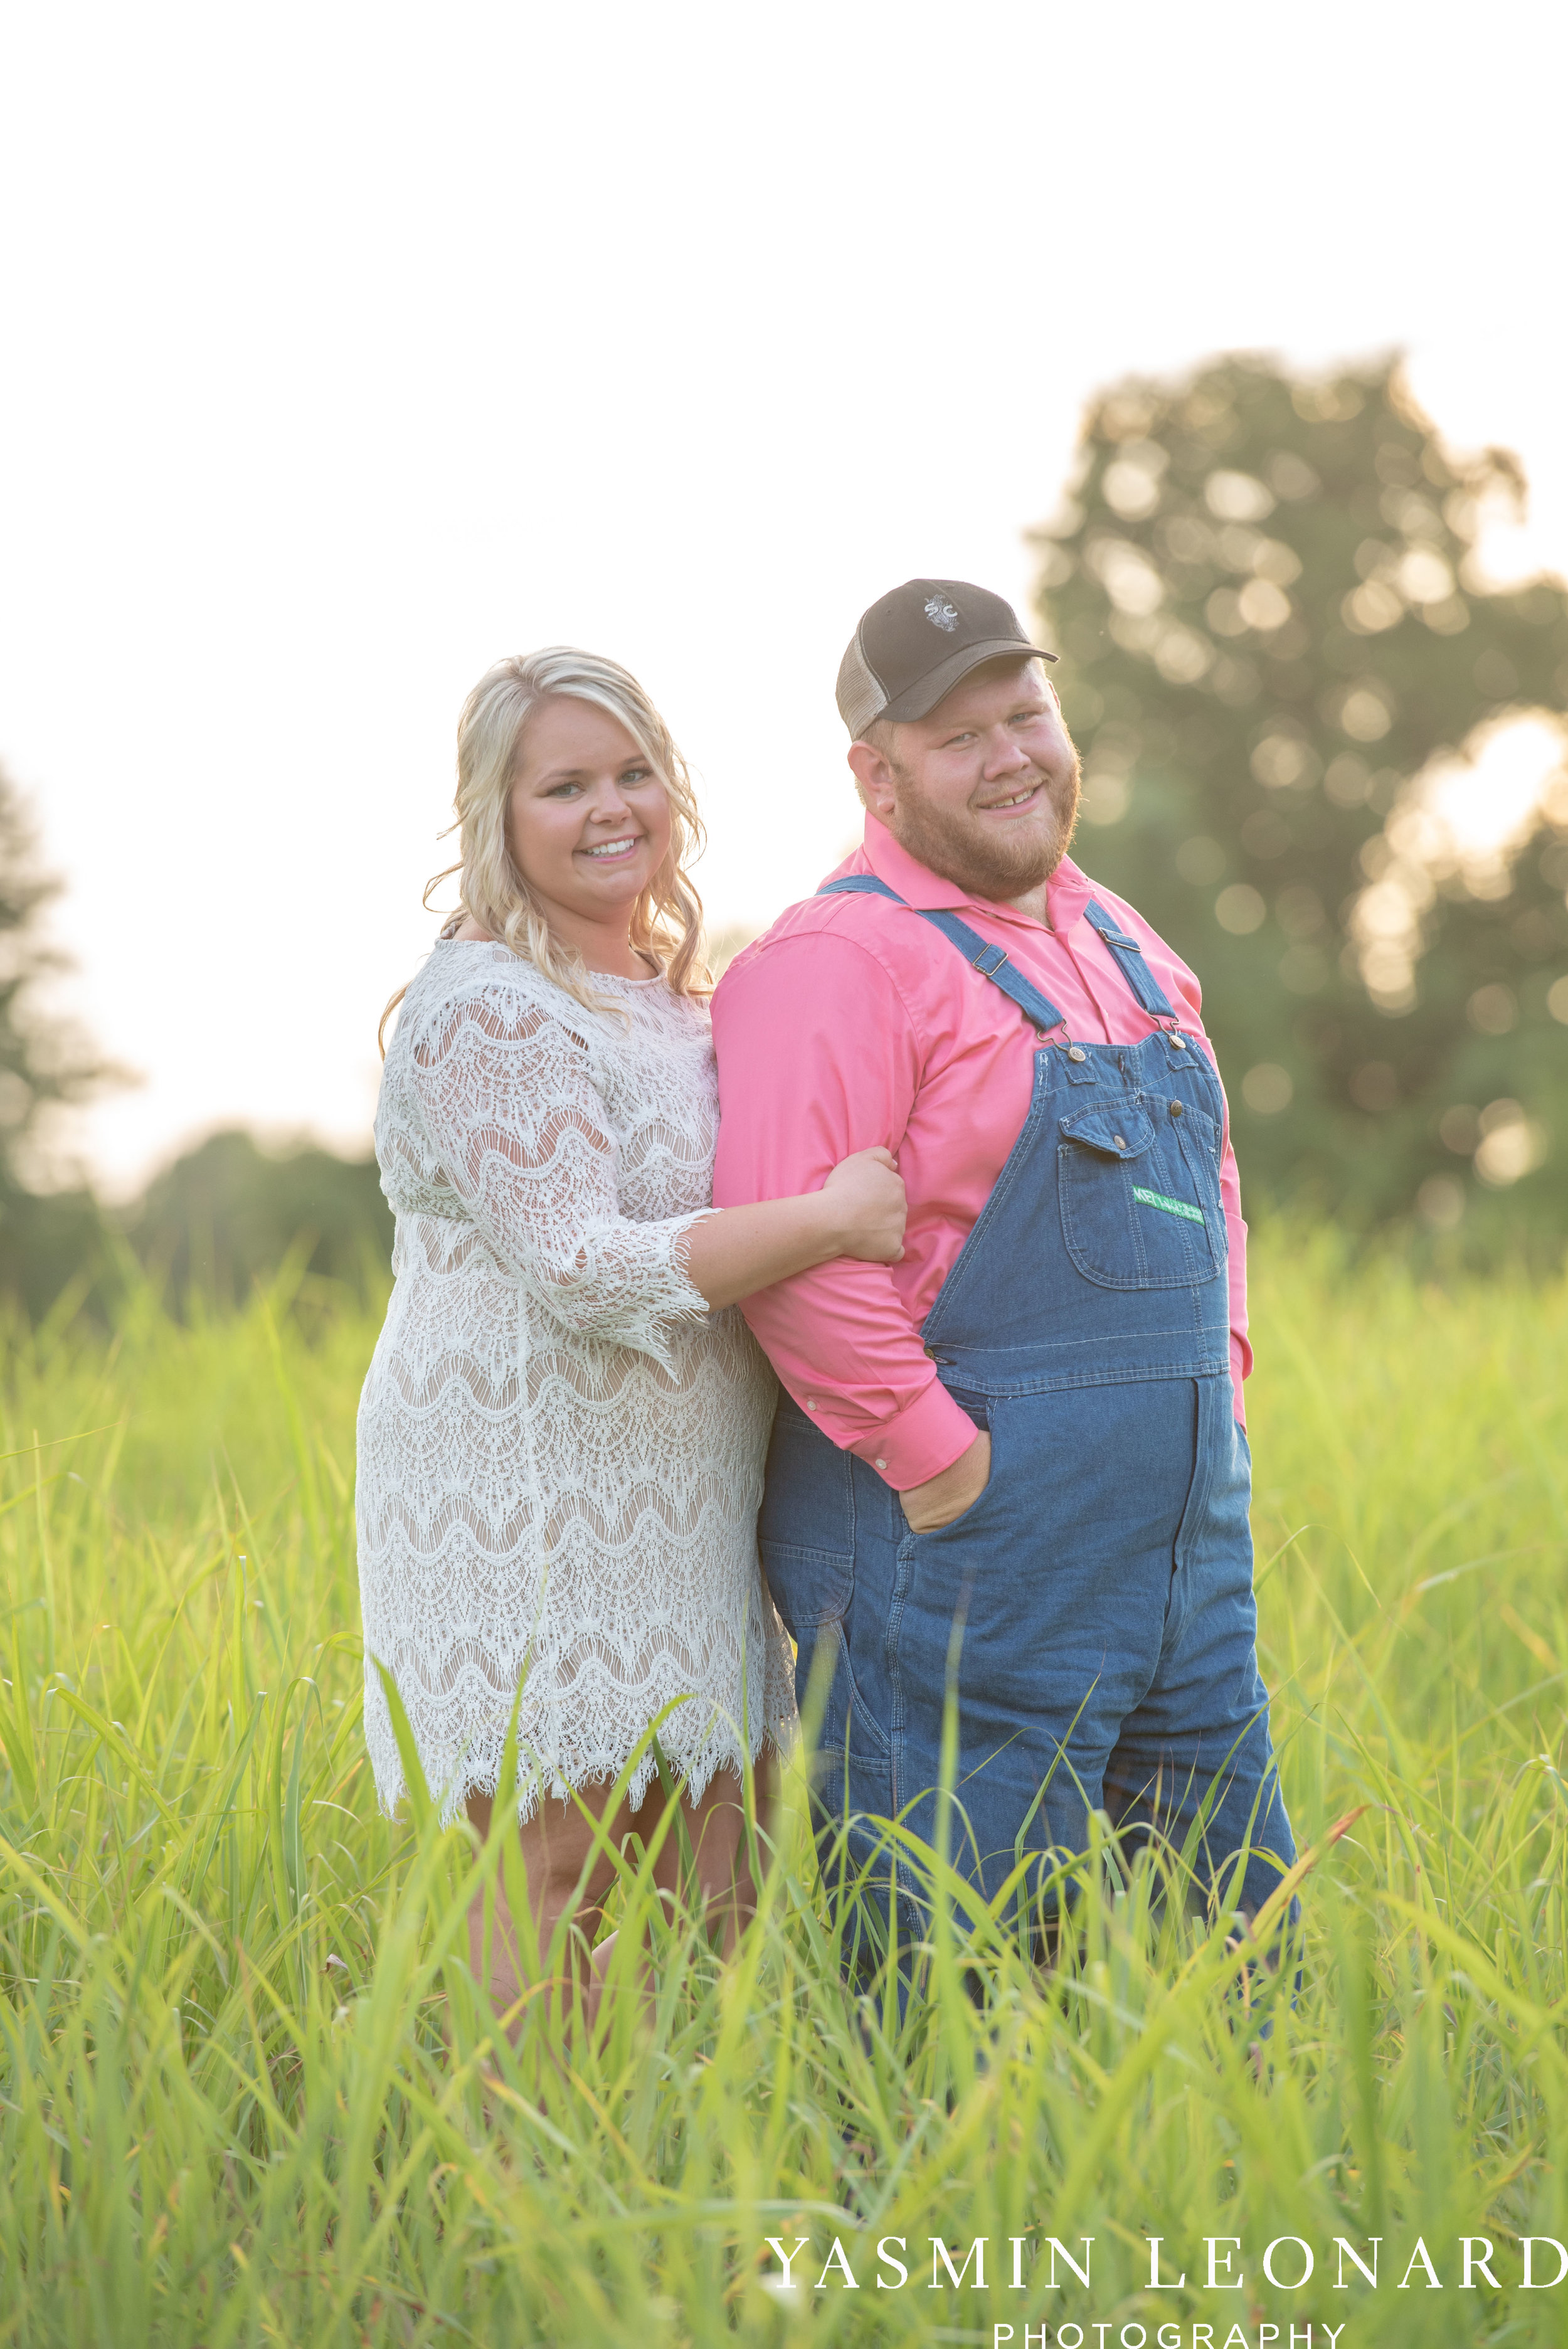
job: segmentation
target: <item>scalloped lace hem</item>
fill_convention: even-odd
[[[741,1779],[748,1763],[754,1767],[766,1748],[782,1762],[790,1751],[796,1723],[792,1715],[763,1725],[747,1755],[734,1737],[711,1740],[695,1757],[665,1750],[665,1763],[685,1781],[688,1801],[698,1803],[721,1769]],[[572,1792],[614,1784],[624,1770],[627,1757],[582,1760],[563,1771],[556,1764],[538,1764],[525,1776],[520,1754],[517,1810],[520,1826],[533,1817],[547,1796],[566,1803]],[[493,1798],[499,1786],[505,1740],[490,1752],[476,1754],[459,1775],[448,1782],[437,1802],[439,1825],[448,1828],[462,1815],[472,1794]],[[379,1810],[392,1819],[407,1792],[407,1779],[394,1738],[389,1759],[370,1738],[371,1759]],[[634,1812],[658,1774],[658,1759],[650,1750],[628,1780],[627,1803]]]

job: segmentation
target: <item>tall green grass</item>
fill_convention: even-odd
[[[1042,2324],[1094,2341],[1258,2339],[1345,2323],[1345,2343],[1559,2342],[1568,2331],[1568,2290],[1520,2290],[1522,2236],[1568,2238],[1563,1703],[1568,1642],[1568,1288],[1506,1282],[1442,1294],[1390,1262],[1348,1270],[1326,1238],[1276,1234],[1256,1250],[1252,1410],[1264,1661],[1306,1877],[1304,1977],[1239,1979],[1222,1929],[1150,1906],[1150,1878],[1089,1880],[1078,1947],[1045,1979],[959,1902],[938,1911],[929,1996],[898,2013],[845,1992],[793,1781],[760,1915],[730,1963],[714,1958],[697,1918],[658,1911],[633,1849],[618,1906],[655,1939],[656,2013],[624,1992],[602,2044],[564,2044],[542,2006],[507,2044],[463,1963],[465,1901],[502,1851],[377,1813],[361,1745],[352,1506],[353,1413],[375,1325],[327,1299],[257,1300],[242,1319],[174,1325],[141,1299],[110,1344],[74,1327],[12,1336],[0,1411],[0,2344],[628,2344],[1013,2341]],[[1291,2235],[1314,2248],[1315,2275],[1298,2291],[1265,2279],[1264,2247]],[[1489,2237],[1498,2286],[1461,2290],[1460,2237]],[[1207,2285],[1208,2236],[1240,2239],[1241,2291]],[[783,2295],[768,2239],[805,2243]],[[1150,2292],[1149,2236],[1186,2287]],[[1379,2267],[1375,2292],[1334,2250],[1337,2236]],[[1443,2288],[1409,2264],[1419,2237]],[[1092,2270],[1085,2290],[1048,2239]]]

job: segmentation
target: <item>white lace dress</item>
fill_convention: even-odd
[[[394,1679],[430,1791],[449,1820],[472,1791],[493,1792],[518,1687],[521,1810],[528,1816],[542,1794],[614,1779],[669,1701],[686,1697],[657,1733],[665,1757],[699,1795],[715,1771],[787,1740],[794,1717],[789,1650],[759,1575],[755,1527],[775,1382],[737,1309],[711,1314],[686,1273],[680,1241],[709,1206],[718,1103],[707,1009],[655,980],[594,980],[619,1012],[592,1013],[500,945],[441,939],[407,990],[386,1063],[375,1129],[383,1187],[396,1213],[395,1288],[359,1406],[357,1506],[367,1737],[379,1799],[390,1812],[405,1785],[377,1658]],[[636,1803],[657,1766],[650,1752],[631,1782]]]

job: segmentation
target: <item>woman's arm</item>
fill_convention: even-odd
[[[795,1274],[845,1256],[882,1263],[901,1259],[905,1217],[904,1188],[890,1152],[872,1147],[845,1159],[831,1171],[820,1191],[720,1210],[692,1227],[684,1244],[686,1269],[712,1309],[736,1302]]]
[[[562,1024],[520,991],[497,988],[448,1005],[410,1044],[410,1074],[427,1130],[440,1156],[443,1173],[501,1265],[565,1327],[664,1356],[666,1327],[851,1249],[892,1259],[902,1250],[903,1190],[886,1152],[867,1152],[809,1198],[768,1202],[721,1216],[709,1210],[655,1223],[621,1215],[615,1183],[615,1147],[583,1049]]]

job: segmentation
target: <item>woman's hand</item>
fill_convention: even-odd
[[[891,1263],[903,1259],[907,1195],[891,1152],[879,1146],[857,1152],[838,1164],[826,1179],[821,1195],[830,1215],[837,1244],[835,1254],[873,1262]]]

